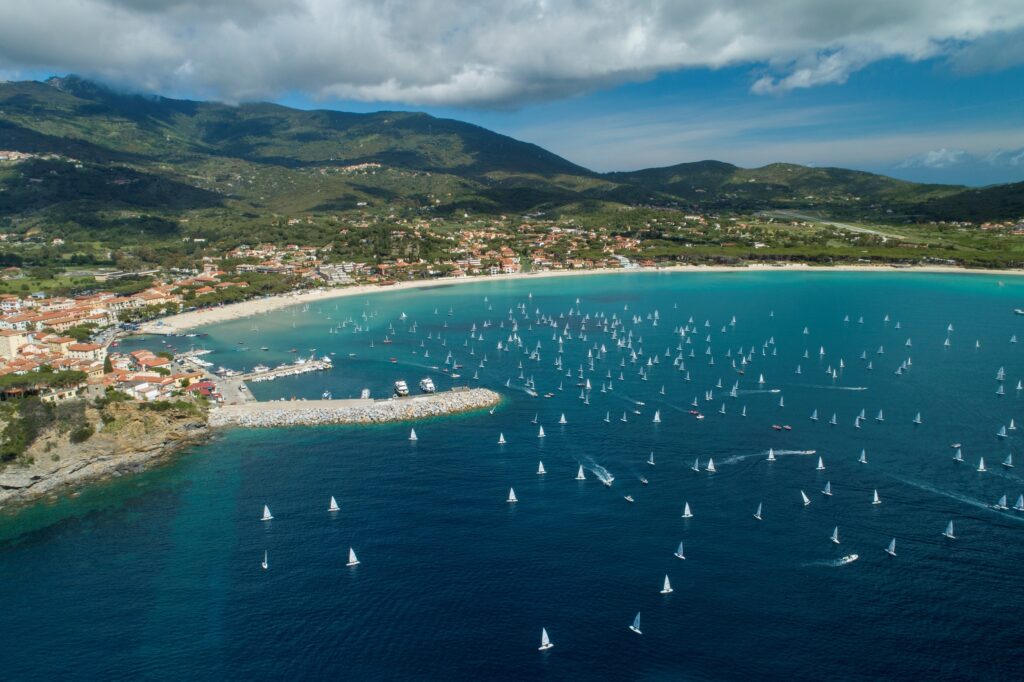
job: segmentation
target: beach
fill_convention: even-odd
[[[752,264],[744,266],[694,266],[680,265],[658,268],[571,270],[493,275],[483,275],[400,282],[390,285],[359,285],[340,288],[322,288],[273,296],[181,313],[145,323],[140,326],[140,333],[169,335],[183,333],[205,325],[246,318],[292,306],[339,298],[367,295],[378,293],[475,283],[630,273],[728,273],[782,271],[821,272],[884,272],[1018,276],[1024,275],[1024,270],[967,269],[951,266],[916,266],[870,265],[813,266],[805,264]]]

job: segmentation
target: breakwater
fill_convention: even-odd
[[[411,421],[492,407],[500,402],[500,395],[488,389],[478,388],[457,388],[450,391],[418,396],[383,400],[361,399],[337,400],[251,402],[243,404],[221,406],[210,411],[209,422],[211,426],[236,426],[256,428],[324,424],[364,424]]]

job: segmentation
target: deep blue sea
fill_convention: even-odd
[[[251,386],[260,398],[387,395],[395,379],[489,386],[505,396],[497,410],[414,423],[420,440],[409,442],[410,424],[228,431],[161,468],[0,518],[0,674],[5,680],[190,679],[559,679],[731,680],[1024,679],[1024,513],[1011,509],[1024,488],[1022,362],[1024,280],[997,276],[774,272],[766,273],[643,273],[446,286],[333,300],[206,328],[204,337],[166,339],[180,351],[193,344],[215,350],[207,359],[237,369],[332,352],[334,370]],[[542,626],[556,646],[539,653]],[[640,611],[642,636],[626,629]],[[1019,457],[1015,468],[1000,465],[1010,452]],[[362,563],[345,567],[350,546]],[[160,338],[127,343],[160,347]],[[667,574],[675,592],[659,593]],[[1010,510],[991,508],[1005,494]],[[956,540],[941,534],[952,519]],[[260,522],[264,503],[275,519]],[[683,540],[686,560],[672,556]],[[883,551],[896,538],[896,557]],[[332,495],[342,509],[326,511]]]

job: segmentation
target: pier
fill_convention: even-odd
[[[456,388],[449,391],[425,395],[380,400],[366,399],[268,401],[256,401],[218,406],[210,411],[209,420],[211,426],[236,426],[257,428],[327,424],[367,424],[412,421],[493,407],[500,402],[500,395],[488,389],[478,388]]]
[[[256,382],[271,381],[278,378],[331,369],[333,365],[330,359],[325,358],[317,360],[311,359],[307,361],[281,365],[268,369],[233,375],[233,379],[246,382]]]

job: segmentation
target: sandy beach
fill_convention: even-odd
[[[745,266],[690,266],[682,265],[657,268],[577,270],[473,276],[401,282],[386,286],[374,285],[360,285],[338,288],[310,290],[263,298],[173,315],[141,325],[140,333],[169,335],[183,333],[205,325],[246,318],[292,306],[339,298],[430,287],[512,280],[623,274],[706,273],[739,273],[755,271],[846,272],[880,272],[995,275],[1013,277],[1024,275],[1024,270],[968,269],[950,266],[914,266],[870,265],[812,266],[804,264],[785,264],[781,265],[752,264]]]

